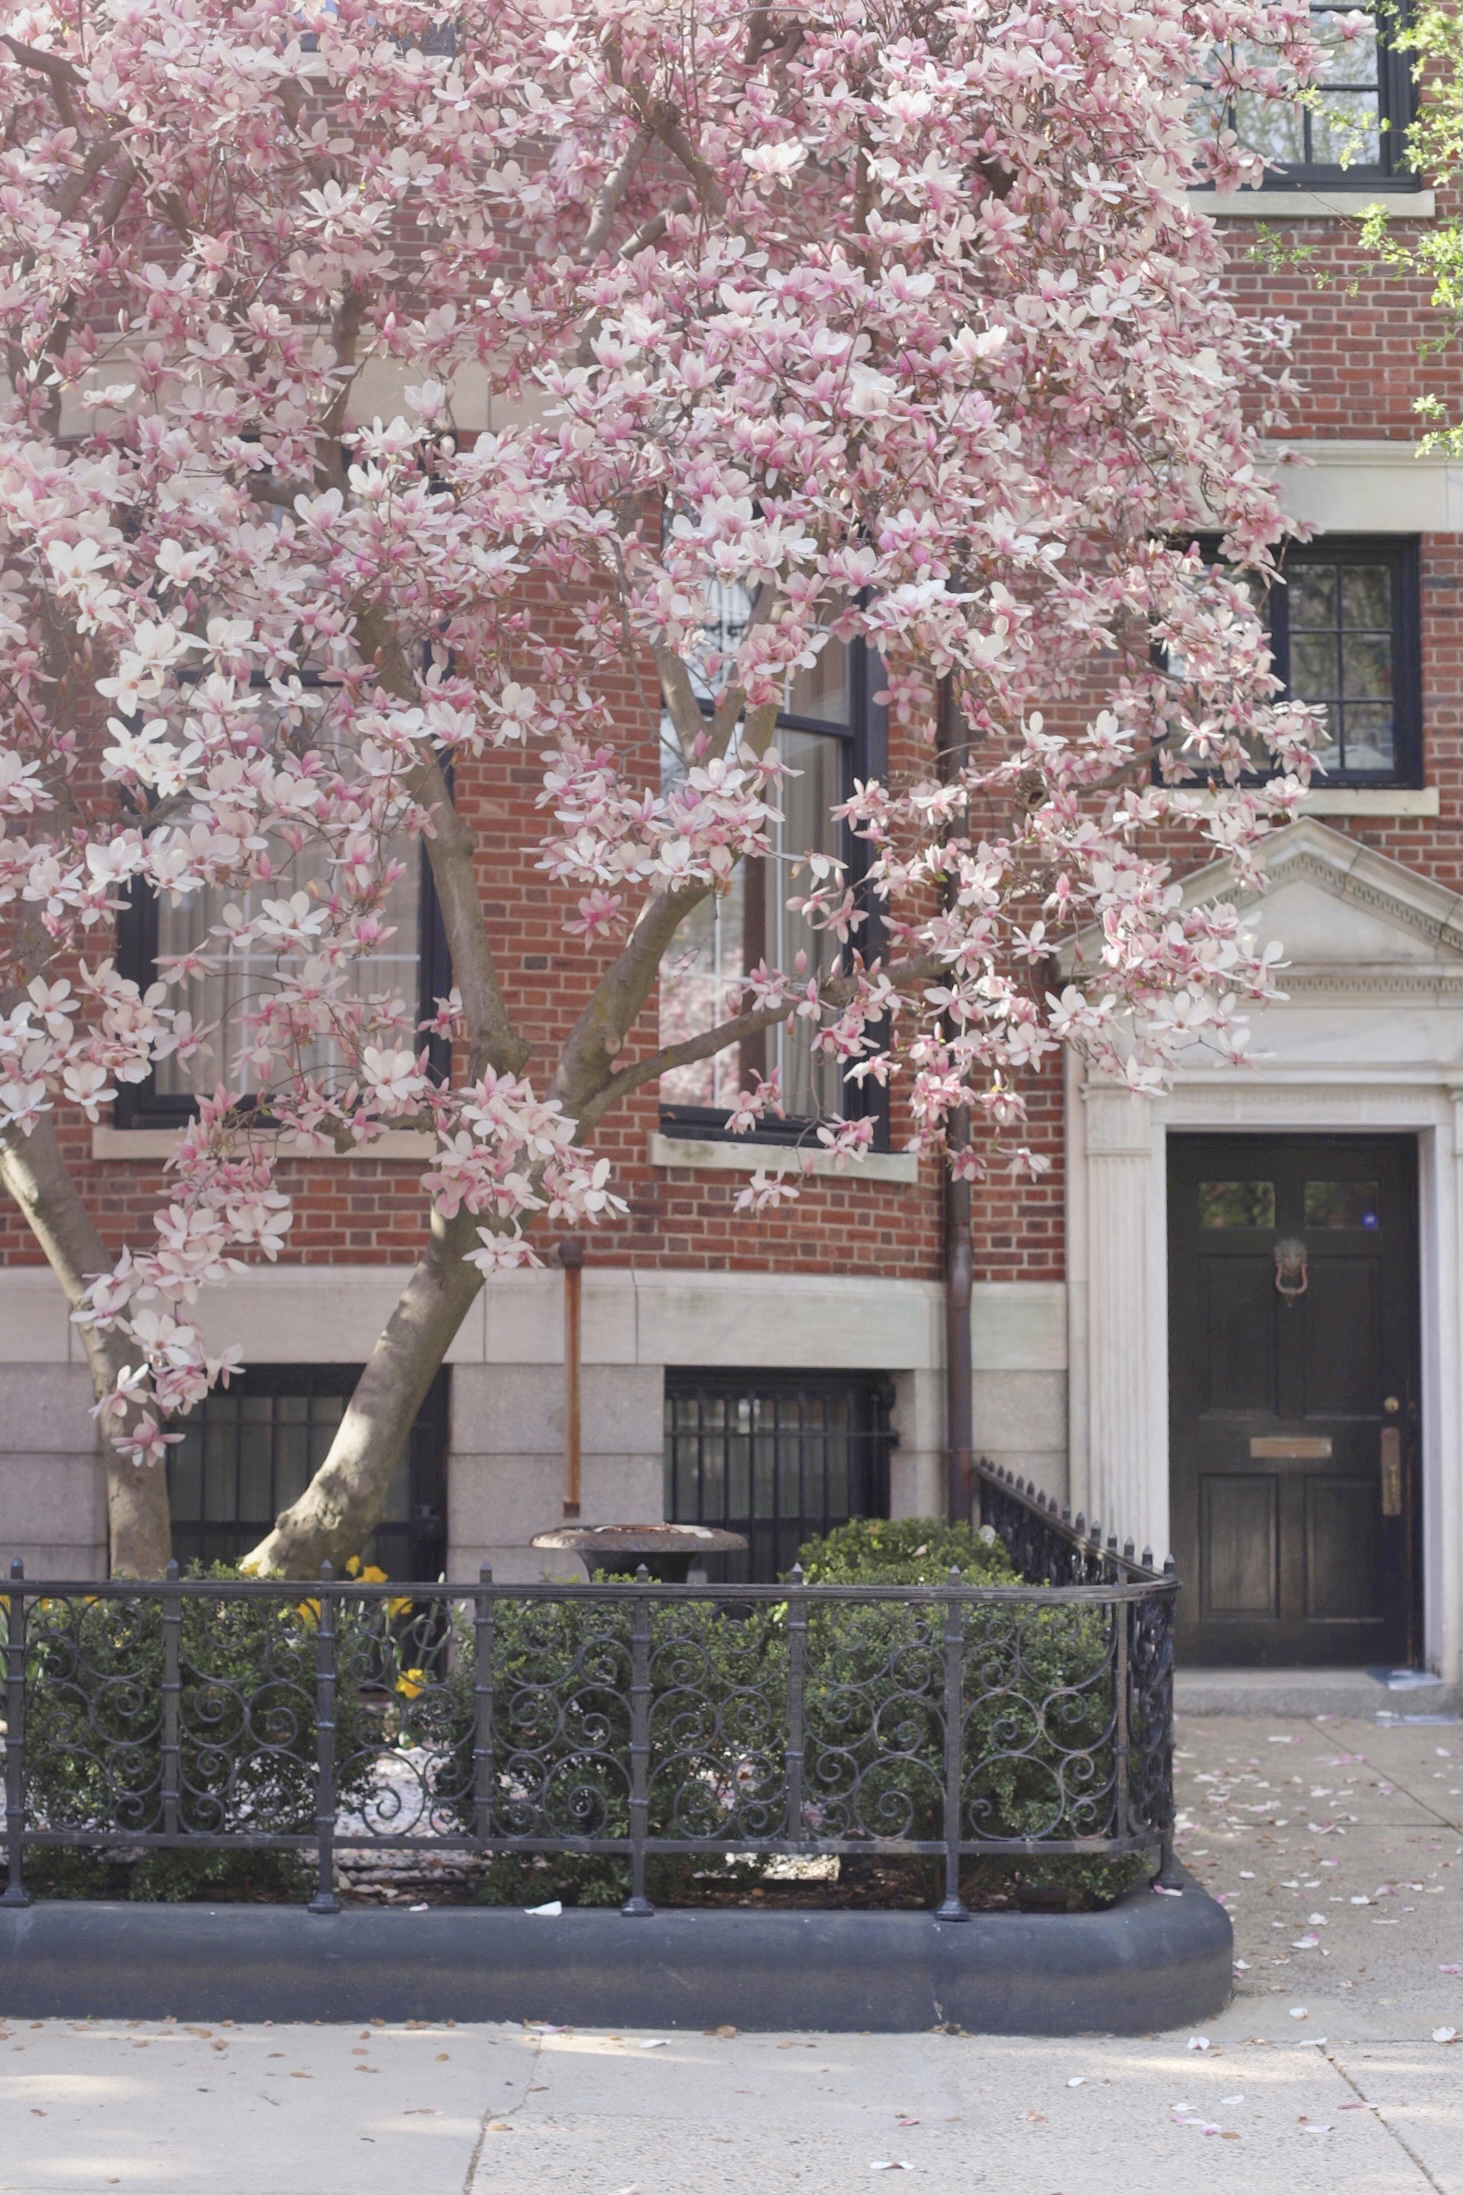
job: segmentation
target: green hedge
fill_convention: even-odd
[[[945,1602],[798,1602],[738,1600],[731,1586],[724,1597],[651,1603],[649,1835],[748,1844],[799,1833],[812,1839],[937,1841],[943,1834]],[[1102,1795],[1113,1773],[1109,1611],[1015,1600],[964,1607],[963,1807],[967,1833],[1034,1840],[1031,1853],[966,1862],[971,1890],[1038,1887],[1088,1898],[1115,1895],[1145,1872],[1145,1862],[1043,1853],[1040,1840],[1089,1836],[1107,1811]],[[497,1830],[522,1836],[628,1838],[632,1600],[622,1593],[600,1599],[492,1601],[493,1754],[484,1782]],[[249,1596],[180,1603],[180,1820],[184,1829],[308,1835],[314,1824],[316,1600]],[[30,1603],[27,1793],[33,1820],[125,1836],[162,1828],[163,1626],[157,1594]],[[361,1809],[384,1761],[396,1760],[407,1806],[426,1804],[439,1831],[474,1831],[476,1632],[461,1601],[449,1622],[404,1600],[338,1606],[337,1786],[345,1808]],[[809,1584],[942,1585],[953,1569],[983,1587],[1020,1582],[995,1536],[926,1518],[848,1524],[799,1551]],[[312,1856],[202,1851],[149,1852],[130,1872],[132,1895],[299,1894]],[[498,1854],[480,1892],[490,1902],[620,1902],[629,1890],[629,1861],[602,1853]],[[763,1860],[664,1855],[651,1860],[651,1895],[664,1903],[698,1895],[695,1877],[746,1886],[764,1878]],[[32,1853],[27,1868],[38,1889],[115,1895],[117,1862],[97,1849]],[[785,1722],[795,1653],[800,1657],[805,1730],[801,1807],[791,1821]],[[920,1895],[935,1896],[941,1861],[913,1855],[893,1864]],[[848,1878],[871,1864],[854,1855],[839,1862]]]

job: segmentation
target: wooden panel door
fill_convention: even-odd
[[[1415,1651],[1417,1358],[1416,1148],[1406,1137],[1173,1136],[1169,1156],[1171,1483],[1173,1547],[1181,1580],[1177,1647],[1189,1662],[1250,1665],[1355,1665],[1410,1662]]]

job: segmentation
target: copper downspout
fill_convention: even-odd
[[[972,1449],[973,1441],[971,1184],[947,1172],[944,1185],[946,1449],[946,1508],[950,1522],[970,1521],[972,1502]],[[963,1107],[952,1117],[946,1132],[952,1151],[968,1146],[970,1117]]]
[[[948,1521],[965,1522],[971,1518],[972,1490],[973,1404],[971,1307],[972,1297],[971,1183],[945,1171],[943,1209],[945,1316],[945,1422],[946,1444],[945,1502]],[[937,723],[937,751],[942,777],[946,782],[958,771],[964,740],[949,678],[940,684]],[[960,1107],[947,1123],[947,1143],[952,1154],[970,1146],[969,1108]]]
[[[572,1238],[560,1244],[559,1255],[564,1274],[564,1424],[565,1490],[562,1511],[565,1519],[579,1519],[581,1512],[582,1488],[581,1446],[581,1302],[584,1249],[581,1241]]]

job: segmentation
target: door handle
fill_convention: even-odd
[[[1400,1426],[1385,1426],[1380,1433],[1380,1478],[1381,1512],[1384,1517],[1400,1517],[1403,1509],[1402,1463],[1402,1440]]]

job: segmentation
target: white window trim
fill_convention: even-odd
[[[1435,193],[1431,190],[1406,191],[1382,188],[1369,193],[1359,189],[1342,193],[1307,189],[1283,190],[1265,189],[1232,192],[1190,191],[1189,202],[1215,219],[1285,220],[1359,220],[1371,207],[1381,206],[1391,219],[1430,220],[1435,219]]]
[[[840,1163],[820,1146],[810,1152],[793,1144],[732,1142],[671,1136],[656,1131],[649,1138],[649,1157],[651,1165],[693,1171],[750,1174],[762,1169],[797,1175],[809,1170],[815,1177],[915,1185],[919,1177],[919,1160],[915,1153],[868,1153],[861,1161]]]
[[[362,1160],[390,1160],[425,1164],[439,1149],[435,1138],[426,1132],[400,1129],[384,1131],[369,1147],[344,1151],[311,1149],[293,1137],[279,1137],[281,1159],[289,1161],[352,1162]],[[92,1129],[91,1150],[92,1159],[155,1162],[168,1160],[173,1155],[181,1128],[162,1127],[129,1129],[98,1125]]]

